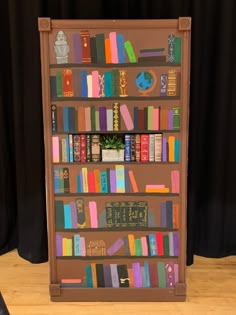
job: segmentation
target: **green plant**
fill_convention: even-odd
[[[106,136],[102,136],[100,140],[100,144],[102,149],[113,149],[117,150],[124,149],[125,147],[122,137],[121,137],[117,135],[104,135]]]

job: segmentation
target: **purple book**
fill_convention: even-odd
[[[160,205],[160,227],[165,228],[167,227],[166,216],[166,202],[161,202]]]
[[[110,192],[112,193],[116,193],[116,171],[111,169],[110,170]]]
[[[112,287],[112,283],[111,270],[110,265],[103,265],[104,275],[105,288],[106,287]]]
[[[132,267],[134,278],[134,287],[137,288],[142,288],[142,273],[140,263],[132,263]]]
[[[72,227],[73,229],[77,229],[78,227],[77,220],[78,222],[77,218],[78,220],[77,215],[77,211],[76,206],[74,201],[70,202],[71,215],[72,221]]]
[[[173,110],[169,110],[168,113],[168,128],[169,130],[173,130]]]
[[[62,256],[62,235],[58,234],[56,234],[56,255],[57,257]]]
[[[179,256],[179,237],[178,233],[173,233],[173,242],[174,256]]]
[[[82,62],[82,50],[81,39],[79,34],[76,33],[74,34],[73,35],[74,54],[74,59],[75,63],[77,63],[81,64]]]
[[[167,162],[167,138],[165,137],[163,137],[162,153],[162,160],[163,162]]]
[[[142,52],[140,53],[140,57],[146,57],[159,56],[163,56],[163,51],[155,51],[151,52]]]
[[[107,131],[107,118],[106,107],[102,107],[104,106],[100,107],[99,108],[99,114],[100,130],[103,131]]]

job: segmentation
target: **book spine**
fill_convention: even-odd
[[[127,134],[125,134],[125,160],[126,162],[130,162],[131,160],[131,135]]]
[[[80,137],[80,161],[82,162],[86,162],[86,154],[87,152],[86,149],[87,151],[86,146],[86,136],[85,134],[81,134]]]
[[[92,162],[99,162],[100,160],[100,135],[96,135],[98,134],[94,135],[91,135],[91,158]]]
[[[90,34],[88,30],[81,30],[80,33],[81,40],[82,52],[82,63],[86,64],[90,64],[91,62],[91,57],[90,40]]]
[[[149,135],[147,134],[141,134],[141,162],[148,162],[149,156]]]
[[[86,160],[87,162],[91,162],[91,135],[87,134],[86,137]]]

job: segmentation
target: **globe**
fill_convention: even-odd
[[[139,89],[143,91],[147,90],[151,88],[154,82],[154,80],[153,76],[150,72],[144,71],[143,71],[139,73],[136,78],[136,85]]]

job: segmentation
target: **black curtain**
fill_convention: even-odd
[[[1,63],[0,80],[0,170],[1,174],[0,185],[0,255],[16,247],[20,256],[34,263],[47,261],[47,231],[45,198],[43,128],[42,118],[39,37],[37,22],[39,16],[60,19],[170,19],[182,16],[192,16],[191,72],[190,125],[189,146],[187,264],[193,263],[193,254],[209,257],[221,257],[236,254],[236,236],[234,232],[236,224],[236,195],[234,186],[236,175],[235,161],[236,151],[234,143],[234,128],[236,117],[235,93],[236,89],[234,53],[236,44],[233,24],[236,5],[234,0],[221,1],[217,0],[142,0],[122,0],[118,1],[92,0],[59,0],[55,1],[43,0],[0,1]]]

